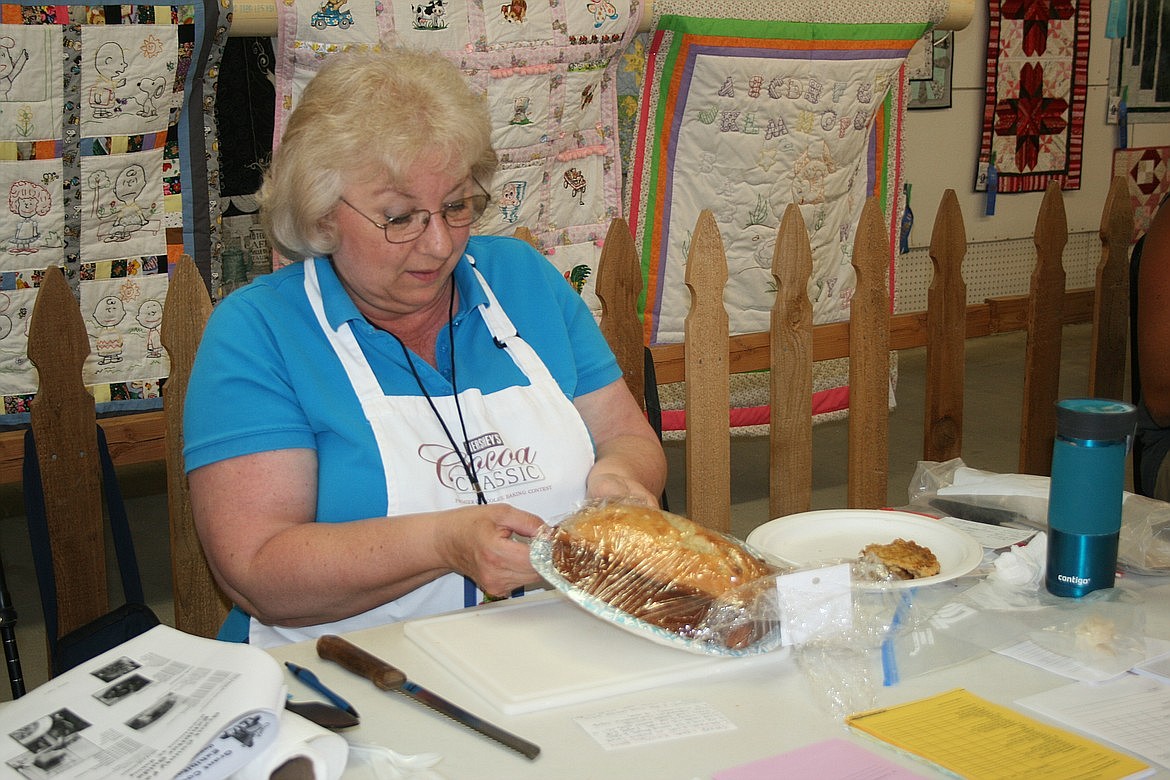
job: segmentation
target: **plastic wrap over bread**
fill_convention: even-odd
[[[774,568],[735,538],[711,531],[683,517],[640,504],[610,500],[592,503],[540,534],[533,542],[532,559],[538,571],[553,585],[593,613],[649,638],[696,652],[723,655],[744,655],[770,651],[780,645]]]

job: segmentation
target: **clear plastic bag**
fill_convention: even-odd
[[[589,503],[554,526],[543,530],[532,542],[533,565],[553,585],[600,616],[610,618],[623,627],[640,629],[652,637],[671,636],[685,649],[714,654],[739,654],[768,651],[779,646],[779,626],[773,567],[735,538],[709,530],[683,517],[635,502],[609,499]]]
[[[884,686],[891,686],[920,675],[955,665],[987,652],[987,648],[972,642],[961,624],[974,618],[970,610],[957,599],[958,592],[945,588],[905,590],[898,593],[900,598],[881,643],[882,681]]]
[[[954,602],[966,586],[952,582],[921,588],[889,587],[858,578],[854,569],[845,607],[833,596],[806,598],[799,610],[782,609],[782,619],[790,635],[798,638],[794,653],[822,705],[837,718],[875,706],[877,691],[884,686],[892,686],[910,678],[955,664],[986,652],[986,648],[971,644],[948,629],[958,613],[965,611]],[[828,571],[831,567],[803,571]]]
[[[932,500],[939,498],[958,500],[970,506],[1008,512],[1019,522],[1041,530],[1047,530],[1048,477],[1019,474],[997,474],[970,468],[960,458],[943,462],[921,461],[909,486],[910,509],[920,508],[929,511]],[[1170,504],[1127,492],[1124,496],[1118,556],[1119,565],[1127,571],[1139,574],[1170,574]]]
[[[1028,638],[1042,648],[1069,658],[1105,676],[1120,675],[1145,659],[1146,653],[1144,612],[1139,605],[1129,601],[1123,589],[1093,592],[1103,594],[1089,603],[1079,604],[1074,608],[1055,608],[1044,625],[1028,634]]]

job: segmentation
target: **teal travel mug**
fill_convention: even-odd
[[[1136,408],[1128,403],[1103,399],[1079,398],[1060,401],[1057,405],[1057,433],[1054,444],[1048,511],[1048,535],[1046,589],[1056,596],[1079,598],[1094,590],[1113,587],[1121,522],[1126,458],[1135,428]]]

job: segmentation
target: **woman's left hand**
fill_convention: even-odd
[[[665,482],[666,462],[661,443],[623,380],[619,379],[605,387],[575,399],[574,404],[584,420],[594,442],[596,456],[595,463],[586,480],[586,498],[611,498],[632,497],[656,508]]]
[[[611,473],[601,474],[591,474],[587,482],[587,498],[593,499],[608,498],[632,498],[651,507],[658,507],[660,499],[637,481]]]

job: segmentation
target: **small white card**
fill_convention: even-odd
[[[801,644],[831,628],[833,633],[852,626],[851,564],[845,563],[837,565],[795,572],[777,577],[777,586],[781,618],[781,639],[783,645]]]
[[[1132,671],[1138,674],[1155,678],[1166,684],[1170,684],[1170,654],[1166,654],[1151,658],[1136,665]],[[1147,637],[1147,650],[1151,648],[1152,643],[1158,641]],[[1166,651],[1165,643],[1161,642],[1161,650]]]
[[[574,718],[576,722],[606,750],[614,750],[712,733],[735,730],[737,726],[708,702],[679,700],[654,704],[640,705]]]

